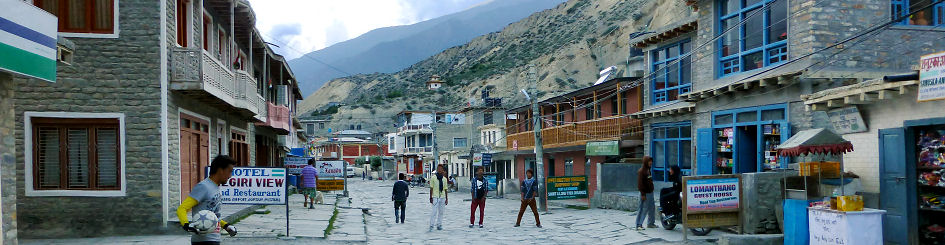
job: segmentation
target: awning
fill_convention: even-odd
[[[696,30],[698,26],[698,18],[693,17],[667,25],[648,34],[637,37],[630,40],[630,45],[638,48],[642,48],[651,45],[658,44],[665,41],[670,40],[679,36]]]
[[[828,110],[849,105],[864,104],[868,104],[891,98],[897,95],[904,95],[911,91],[915,91],[918,84],[918,80],[912,80],[892,82],[886,82],[882,79],[875,79],[855,84],[826,90],[811,94],[801,96],[805,104],[808,111],[817,111]]]
[[[785,66],[762,72],[762,74],[750,75],[746,76],[746,78],[737,80],[731,83],[723,85],[679,95],[679,99],[691,102],[695,102],[712,97],[728,93],[768,87],[785,86],[795,81],[795,79],[805,71],[798,71],[798,65],[788,64]]]
[[[831,154],[838,155],[853,151],[852,143],[844,139],[840,136],[833,132],[822,128],[812,129],[799,132],[777,147],[779,155],[786,156],[797,156],[809,154]]]
[[[631,114],[631,118],[638,119],[643,119],[662,116],[680,114],[689,113],[694,110],[695,104],[693,103],[682,101],[676,101],[668,104],[662,105],[635,113]]]

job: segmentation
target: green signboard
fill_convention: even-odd
[[[614,156],[619,155],[619,141],[599,141],[597,142],[588,142],[586,145],[586,156]]]
[[[587,182],[587,178],[586,174],[581,176],[567,176],[547,177],[547,192],[548,200],[584,199],[588,198]]]

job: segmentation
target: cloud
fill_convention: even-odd
[[[257,26],[264,39],[282,47],[275,50],[290,59],[298,57],[306,53],[326,47],[356,37],[374,29],[391,26],[407,25],[463,10],[488,0],[347,0],[343,1],[325,0],[249,0],[257,15]]]

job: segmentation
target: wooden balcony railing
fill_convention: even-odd
[[[637,137],[642,137],[643,129],[642,121],[624,116],[611,117],[579,122],[566,124],[564,125],[542,129],[543,148],[565,147],[570,146],[583,145],[590,141],[615,140]],[[534,135],[532,131],[528,131],[508,135],[506,139],[508,148],[512,150],[522,150],[533,149],[535,144],[534,139]]]

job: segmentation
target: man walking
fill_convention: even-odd
[[[475,212],[478,206],[479,212],[479,228],[483,228],[484,209],[486,198],[488,191],[488,182],[483,178],[484,170],[481,166],[476,168],[476,177],[472,181],[472,186],[471,191],[472,197],[470,217],[470,223],[469,228],[473,228],[475,221]]]
[[[526,172],[526,180],[523,181],[521,186],[522,200],[520,209],[515,227],[519,227],[521,222],[522,217],[525,211],[526,207],[530,207],[532,212],[534,213],[537,228],[542,228],[539,217],[537,210],[535,198],[535,193],[538,189],[538,184],[534,177],[534,172],[530,168]]]
[[[448,193],[446,188],[447,180],[445,176],[445,169],[444,165],[438,165],[435,176],[429,180],[430,192],[430,203],[432,204],[433,210],[430,220],[430,226],[429,231],[432,231],[435,224],[437,230],[442,230],[442,222],[445,211],[445,207],[448,203]]]
[[[395,223],[404,223],[405,217],[405,210],[406,200],[409,195],[409,188],[407,182],[404,181],[406,177],[404,173],[399,173],[399,180],[394,184],[392,194],[392,200],[394,203]]]
[[[301,190],[301,194],[304,194],[305,200],[303,203],[303,207],[307,206],[310,210],[314,208],[314,201],[316,198],[318,193],[317,189],[318,171],[314,166],[317,160],[313,159],[309,159],[308,165],[303,168],[301,176],[302,178],[303,187]]]
[[[198,230],[190,225],[187,213],[190,209],[194,214],[203,210],[208,210],[214,213],[217,217],[221,217],[220,210],[222,199],[219,186],[223,183],[230,179],[235,161],[228,157],[222,155],[215,157],[211,163],[209,174],[209,178],[203,180],[195,187],[191,191],[189,195],[179,206],[176,212],[182,226],[185,231],[194,233],[191,237],[191,243],[194,245],[216,245],[220,244],[221,240],[220,228],[225,229],[230,236],[235,236],[237,232],[236,228],[221,219],[216,229],[214,229],[205,234],[201,234]]]
[[[638,213],[636,221],[636,230],[644,230],[643,223],[647,216],[649,217],[647,228],[656,228],[655,221],[655,214],[654,197],[653,193],[654,189],[653,179],[650,173],[653,159],[646,155],[643,159],[643,166],[638,171],[638,188],[640,192],[641,199]]]

